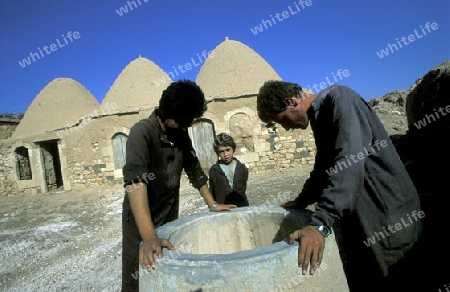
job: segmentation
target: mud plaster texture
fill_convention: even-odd
[[[0,222],[2,226],[0,233],[0,291],[120,291],[121,285],[121,213],[123,197],[123,188],[104,188],[55,192],[24,197],[3,198],[0,207]],[[274,204],[282,203],[277,198],[278,192],[288,192],[290,199],[295,199],[311,169],[310,165],[299,168],[293,168],[254,175],[250,175],[247,194],[251,205]],[[181,189],[180,210],[180,217],[200,212],[208,212],[207,207],[196,189],[188,186]]]

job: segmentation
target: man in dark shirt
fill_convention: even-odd
[[[201,167],[198,158],[192,153],[195,153],[187,130],[196,118],[201,117],[206,110],[206,104],[203,92],[199,86],[190,80],[181,80],[172,83],[163,91],[158,107],[149,117],[138,122],[131,128],[126,147],[126,163],[123,169],[124,180],[126,191],[123,204],[122,225],[123,236],[122,247],[122,291],[139,291],[139,264],[151,271],[155,267],[154,252],[161,259],[163,247],[174,249],[171,243],[166,239],[159,238],[156,232],[156,228],[178,218],[179,208],[179,193],[181,172],[184,169],[192,186],[198,189],[211,211],[231,210],[237,207],[233,205],[216,204],[207,186],[208,179]]]
[[[282,204],[286,208],[303,208],[315,203],[315,208],[308,226],[293,232],[290,237],[290,244],[299,241],[298,263],[305,275],[309,265],[310,274],[314,274],[322,259],[326,236],[334,229],[349,287],[353,291],[378,291],[400,285],[407,275],[404,262],[407,255],[411,255],[413,246],[417,241],[422,229],[422,219],[425,215],[421,208],[418,194],[388,135],[378,117],[368,103],[356,92],[345,86],[335,85],[325,88],[319,95],[304,92],[298,84],[280,81],[268,81],[260,89],[257,99],[258,114],[262,121],[278,123],[286,129],[306,129],[310,123],[313,131],[317,150],[313,169],[301,192],[295,200]]]

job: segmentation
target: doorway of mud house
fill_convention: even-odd
[[[215,136],[215,132],[214,125],[212,121],[207,119],[200,119],[193,124],[189,129],[189,134],[191,138],[193,147],[199,160],[203,170],[206,173],[208,173],[210,167],[217,162],[218,157],[214,150],[214,146],[213,145]]]
[[[61,169],[61,165],[59,152],[58,147],[58,141],[56,140],[41,142],[39,144],[41,151],[42,161],[43,163],[42,168],[44,172],[43,174],[47,188],[47,191],[50,192],[64,189]]]

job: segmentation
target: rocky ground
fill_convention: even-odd
[[[406,97],[409,91],[410,90],[397,90],[389,93],[381,97],[369,100],[369,103],[373,108],[379,117],[389,135],[405,135],[408,129],[406,114]]]
[[[0,220],[2,227],[0,234],[0,291],[120,291],[121,283],[121,207],[124,191],[120,188],[113,189],[90,189],[79,191],[56,192],[29,197],[2,198],[0,209]],[[290,192],[292,198],[296,197],[311,169],[308,167],[269,172],[264,174],[250,175],[248,186],[248,197],[251,205],[272,204],[276,201],[275,196],[280,192]],[[188,186],[181,188],[181,199],[180,218],[198,212],[208,212],[207,208],[201,197],[194,188]]]

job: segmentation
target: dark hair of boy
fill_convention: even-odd
[[[234,140],[229,134],[222,132],[216,136],[214,143],[214,150],[218,155],[218,147],[221,146],[228,146],[232,148],[234,152],[236,149],[236,144]]]

